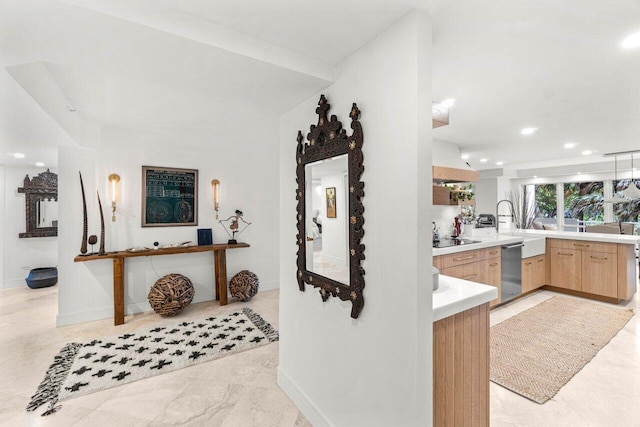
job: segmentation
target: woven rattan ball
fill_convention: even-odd
[[[248,270],[243,270],[233,276],[229,284],[229,289],[232,296],[241,300],[242,301],[248,301],[257,293],[259,285],[259,280],[256,274]]]
[[[157,281],[151,288],[148,295],[148,299],[151,306],[158,315],[165,316],[172,316],[177,314],[185,307],[191,303],[194,295],[194,288],[192,282],[186,276],[179,274],[173,273],[164,276]]]

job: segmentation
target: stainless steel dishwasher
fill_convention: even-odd
[[[524,242],[507,245],[503,245],[501,253],[502,258],[501,281],[501,298],[500,303],[506,302],[522,294],[521,275],[521,255]]]

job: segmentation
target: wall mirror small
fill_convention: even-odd
[[[363,135],[359,120],[360,112],[354,102],[350,113],[352,134],[348,135],[334,114],[328,119],[327,114],[330,106],[323,94],[317,107],[318,123],[311,126],[305,142],[301,132],[298,133],[297,158],[297,175],[298,263],[297,278],[300,290],[304,291],[307,284],[318,288],[324,302],[331,296],[352,302],[351,317],[357,318],[363,307],[364,271],[360,264],[364,257],[365,246],[361,242],[364,232],[364,210],[361,199],[364,195],[364,183],[359,180],[364,170],[362,149]]]
[[[58,175],[47,170],[46,172],[41,173],[32,179],[27,175],[24,180],[23,187],[18,188],[18,193],[25,193],[25,210],[26,232],[18,234],[20,238],[43,237],[50,237],[58,235]]]

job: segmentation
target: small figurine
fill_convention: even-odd
[[[224,226],[223,223],[231,221],[229,227],[229,231],[225,226],[225,230],[229,236],[228,244],[237,244],[236,237],[248,227],[251,223],[244,220],[243,217],[243,212],[239,210],[235,210],[235,214],[224,220],[221,220],[218,222]],[[244,226],[240,230],[240,222],[244,223]],[[231,230],[231,233],[228,232]]]

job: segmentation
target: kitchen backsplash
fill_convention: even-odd
[[[459,206],[447,206],[433,205],[432,210],[433,221],[435,221],[437,226],[440,231],[440,236],[444,237],[451,235],[451,230],[455,217],[459,215],[461,211]]]

